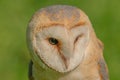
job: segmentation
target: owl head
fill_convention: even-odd
[[[83,60],[86,53],[87,46],[89,45],[90,40],[92,40],[90,36],[95,36],[95,35],[90,22],[88,18],[84,12],[79,9],[75,7],[63,5],[54,5],[56,6],[51,6],[38,10],[33,16],[29,23],[27,30],[27,40],[29,49],[30,49],[33,62],[35,61],[39,66],[41,66],[43,65],[48,67],[54,70],[62,73],[67,72],[68,72],[75,69],[76,67],[82,63],[82,59]]]

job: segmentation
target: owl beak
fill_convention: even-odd
[[[67,38],[66,39],[62,46],[61,47],[60,52],[59,50],[61,58],[65,66],[65,69],[68,69],[70,63],[70,59],[73,55],[73,48],[72,39],[69,39],[69,37]]]
[[[68,63],[69,61],[65,56],[61,54],[62,55],[60,55],[65,66],[65,69],[67,69],[69,65]]]
[[[73,55],[73,49],[71,47],[67,47],[69,48],[63,49],[65,50],[61,52],[60,55],[64,64],[65,64],[65,69],[68,69],[69,64],[70,60],[70,59]],[[63,52],[65,53],[62,53]]]

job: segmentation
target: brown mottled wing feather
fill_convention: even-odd
[[[34,62],[30,61],[29,66],[29,73],[28,74],[29,80],[34,80],[33,76],[32,75],[32,69],[33,63]]]
[[[104,59],[102,58],[101,60],[100,58],[98,63],[99,69],[99,73],[101,77],[101,80],[109,80],[108,71],[106,64]]]

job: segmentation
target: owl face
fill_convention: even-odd
[[[29,25],[27,33],[28,39],[28,44],[30,48],[32,51],[32,57],[35,61],[36,59],[38,63],[42,61],[44,64],[50,68],[51,68],[56,71],[64,73],[64,72],[68,72],[76,68],[82,61],[84,57],[85,53],[89,40],[89,28],[87,24],[81,25],[83,24],[80,24],[83,18],[79,19],[81,18],[74,15],[81,12],[77,9],[70,6],[51,6],[53,7],[46,8],[36,13]],[[62,9],[62,14],[61,12]],[[50,10],[52,11],[49,11]],[[69,15],[71,16],[68,16]],[[74,16],[76,17],[73,17]]]

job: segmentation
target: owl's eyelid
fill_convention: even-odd
[[[75,44],[79,39],[80,38],[85,34],[82,33],[80,34],[75,38],[74,43]]]

